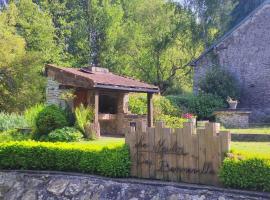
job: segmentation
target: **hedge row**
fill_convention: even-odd
[[[247,158],[235,157],[227,157],[223,162],[219,175],[222,182],[225,186],[233,188],[246,189],[257,190],[262,191],[266,191],[270,192],[270,159],[251,157]]]
[[[48,170],[65,171],[89,173],[94,174],[112,177],[128,177],[130,174],[130,157],[128,147],[124,145],[124,146],[112,148],[105,148],[101,149],[97,146],[93,145],[77,145],[70,143],[55,143],[27,141],[23,142],[18,142],[0,143],[0,168],[3,169]]]

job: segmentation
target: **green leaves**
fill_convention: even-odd
[[[90,173],[112,177],[128,177],[130,174],[130,161],[129,148],[126,146],[119,146],[103,149],[99,145],[80,144],[56,143],[40,142],[29,141],[25,142],[16,142],[0,143],[0,169],[16,169],[49,170],[69,171]]]
[[[68,125],[68,124],[65,113],[64,112],[62,109],[54,105],[51,105],[46,107],[41,111],[39,112],[37,117],[36,120],[36,134],[41,135],[47,135],[52,131],[56,129],[64,127]]]
[[[48,141],[55,142],[71,142],[80,141],[83,137],[82,133],[78,130],[72,127],[65,127],[63,128],[57,129],[53,131],[48,134]]]
[[[231,157],[233,158],[226,158],[224,161],[219,173],[219,176],[222,182],[225,186],[230,187],[244,189],[248,189],[266,191],[270,192],[270,163],[269,159],[254,158],[246,158],[242,159]]]

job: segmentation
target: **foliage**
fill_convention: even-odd
[[[219,173],[219,176],[222,182],[225,186],[230,187],[242,189],[250,189],[255,190],[270,191],[270,159],[250,158],[242,159],[235,157],[231,158],[226,158],[224,161]]]
[[[238,82],[234,76],[231,73],[220,67],[212,67],[212,68],[208,70],[204,78],[200,80],[199,85],[198,85],[201,91],[219,96],[223,98],[225,100],[228,96],[234,98],[239,98],[240,94],[240,90]]]
[[[20,128],[24,128],[29,126],[24,116],[14,113],[8,114],[10,113],[6,113],[2,112],[0,114],[0,131],[5,131],[11,129]]]
[[[58,62],[60,50],[56,44],[55,39],[55,29],[52,22],[52,19],[49,13],[40,9],[38,5],[32,2],[32,0],[21,0],[15,3],[18,11],[18,15],[16,21],[16,27],[17,33],[23,37],[26,42],[26,50],[30,52],[37,52],[42,62]]]
[[[13,3],[9,3],[11,4],[0,12],[0,44],[1,48],[0,53],[0,110],[8,112],[19,112],[30,106],[35,104],[41,100],[43,96],[42,91],[44,80],[41,75],[41,62],[39,52],[35,51],[31,51],[27,49],[27,38],[22,38],[24,37],[18,33],[18,28],[23,28],[17,23],[21,16],[19,15],[24,12]],[[32,16],[32,20],[37,19]],[[35,15],[34,11],[31,15]],[[29,29],[29,26],[24,28]]]
[[[180,116],[182,113],[180,109],[172,104],[166,97],[158,95],[154,95],[153,99],[154,111],[154,116],[158,116],[162,114],[167,115],[176,116]],[[144,94],[131,94],[133,95],[129,95],[129,109],[132,113],[141,115],[146,114],[147,114],[147,96]]]
[[[16,129],[12,129],[2,132],[0,132],[0,142],[18,141],[22,141],[32,139],[32,135],[28,133],[23,133],[20,131]]]
[[[129,102],[128,107],[129,105],[129,110],[134,114],[143,115],[147,113],[147,99],[146,95],[134,94],[133,95],[129,95]]]
[[[37,104],[25,110],[24,115],[25,119],[30,127],[34,128],[35,131],[36,129],[36,122],[38,114],[45,108],[45,105],[43,104]]]
[[[83,137],[82,133],[78,130],[74,128],[70,127],[65,127],[63,128],[57,129],[53,131],[48,134],[48,141],[55,142],[73,142],[81,140]]]
[[[174,128],[183,128],[183,123],[188,121],[188,120],[183,118],[171,116],[170,115],[166,115],[162,114],[163,115],[160,115],[156,117],[156,121],[163,121],[167,127]]]
[[[49,170],[68,171],[88,173],[114,177],[128,177],[130,173],[130,160],[129,151],[127,146],[116,146],[109,149],[108,148],[104,149],[97,145],[77,144],[79,145],[64,143],[57,143],[39,142],[30,141],[26,142],[16,142],[0,143],[0,169],[18,169],[41,170]]]
[[[199,120],[206,119],[210,119],[212,118],[212,114],[215,110],[220,109],[225,107],[225,105],[224,101],[220,97],[210,94],[203,94],[201,93],[197,95],[193,95],[173,96],[167,96],[167,97],[173,104],[177,105],[180,109],[185,111],[186,112],[192,113],[196,115],[197,116]]]
[[[266,0],[234,0],[235,5],[234,8],[231,12],[231,18],[230,22],[228,26],[229,29],[232,28],[239,23],[249,14],[255,9],[262,3]]]
[[[93,122],[94,120],[94,109],[91,107],[84,107],[84,106],[82,103],[80,106],[75,109],[75,118],[76,120],[75,125],[77,129],[81,131],[81,132],[85,134],[85,127],[89,122]]]
[[[50,105],[46,107],[40,112],[39,113],[36,119],[36,129],[37,127],[36,133],[39,135],[47,135],[52,131],[56,129],[64,127],[68,125],[68,124],[64,111],[60,108],[54,105]]]
[[[231,152],[235,155],[239,155],[238,154],[245,157],[246,158],[261,158],[270,159],[270,142],[232,142],[231,148]]]

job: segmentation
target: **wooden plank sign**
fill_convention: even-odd
[[[131,158],[131,175],[134,177],[156,179],[172,181],[180,181],[190,183],[195,183],[215,185],[219,185],[218,172],[226,153],[230,150],[231,137],[229,132],[219,132],[219,124],[215,123],[206,123],[205,128],[201,129],[196,129],[192,123],[184,123],[184,127],[175,129],[165,128],[164,123],[162,122],[157,122],[154,127],[147,127],[145,123],[141,121],[136,121],[136,127],[131,127],[126,130],[126,144],[128,144],[130,148]]]

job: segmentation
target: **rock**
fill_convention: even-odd
[[[179,200],[179,195],[174,194],[168,197],[170,198],[167,199],[172,200]]]
[[[47,190],[53,194],[58,195],[62,194],[66,188],[69,182],[70,181],[68,181],[64,179],[60,179],[56,180],[51,180],[48,185]]]
[[[217,199],[220,200],[227,200],[222,196],[221,196]]]
[[[74,196],[76,195],[84,189],[84,185],[80,184],[80,182],[76,182],[78,181],[71,183],[70,183],[67,188],[65,192],[65,195],[68,196]]]
[[[29,190],[25,193],[23,194],[25,195],[23,195],[21,200],[37,200],[37,195],[35,190]]]
[[[82,175],[78,176],[76,174],[71,176],[67,175],[55,174],[40,175],[28,173],[11,172],[5,173],[0,171],[0,200],[37,200],[69,200],[125,200],[123,199],[132,200],[213,200],[241,200],[270,199],[270,195],[264,196],[268,193],[261,193],[261,197],[252,195],[252,193],[246,193],[242,191],[238,193],[234,191],[230,192],[229,190],[223,191],[219,191],[214,188],[209,187],[200,189],[198,185],[196,185],[196,190],[192,185],[183,187],[180,185],[172,183],[168,184],[169,186],[160,185],[154,182],[145,183],[138,181],[135,183],[129,179],[118,181],[118,179],[111,179],[109,180],[101,177],[85,176]],[[42,176],[46,176],[47,178],[43,180]]]

